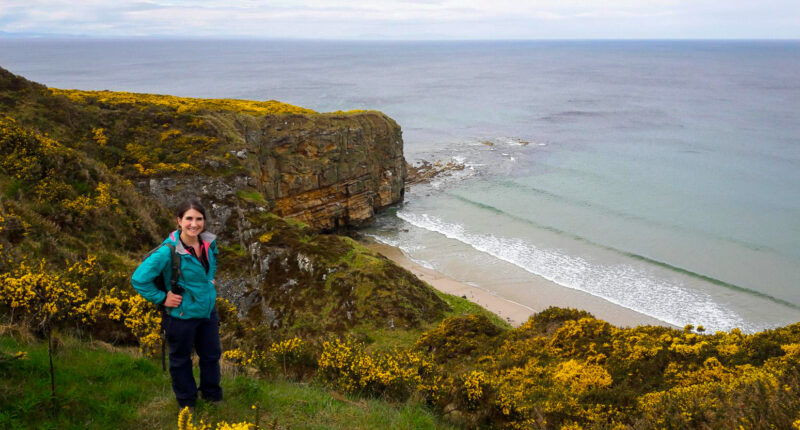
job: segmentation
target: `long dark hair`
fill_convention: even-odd
[[[196,199],[190,199],[185,201],[178,206],[176,210],[176,214],[177,218],[182,218],[186,211],[190,209],[194,209],[201,213],[204,219],[207,218],[205,209],[200,202]]]

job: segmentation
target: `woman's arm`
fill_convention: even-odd
[[[136,269],[131,278],[131,284],[138,293],[147,300],[155,304],[159,304],[165,301],[166,293],[158,289],[153,281],[165,269],[171,258],[169,246],[161,246],[158,250],[145,259]]]

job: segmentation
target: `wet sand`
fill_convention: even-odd
[[[425,267],[413,261],[398,248],[373,241],[361,241],[363,245],[385,256],[440,291],[458,296],[463,296],[505,319],[513,326],[518,326],[524,322],[533,314],[552,306],[566,307],[586,310],[595,316],[619,327],[628,327],[640,325],[653,325],[672,326],[665,322],[580,291],[567,288],[542,278],[535,278],[531,281],[477,286],[468,284],[469,280],[457,280]]]

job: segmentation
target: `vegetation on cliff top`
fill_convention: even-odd
[[[94,161],[81,152],[66,146],[56,140],[20,126],[12,117],[1,117],[0,125],[0,214],[3,218],[4,229],[0,232],[0,245],[5,244],[7,256],[15,260],[45,258],[52,261],[77,260],[90,252],[99,253],[103,250],[108,257],[103,263],[112,265],[124,262],[131,251],[156,241],[170,225],[165,210],[137,193],[130,182],[110,172],[101,164]]]
[[[53,95],[62,95],[77,103],[89,105],[95,104],[117,106],[115,105],[134,106],[140,109],[149,109],[155,106],[165,107],[174,110],[178,113],[198,113],[202,111],[229,111],[253,115],[265,115],[286,113],[305,114],[315,114],[316,112],[312,110],[272,100],[263,102],[250,100],[228,99],[207,99],[125,92],[105,91],[88,91],[69,89],[60,89],[50,88]]]
[[[264,117],[279,116],[313,118],[346,118],[373,115],[384,116],[377,112],[359,110],[321,114],[308,109],[276,101],[259,101],[224,99],[204,99],[124,92],[51,89],[17,76],[0,67],[0,111],[14,118],[21,125],[57,140],[66,146],[80,150],[94,160],[103,164],[111,171],[129,179],[180,174],[202,174],[208,176],[231,176],[251,173],[249,169],[259,170],[234,154],[247,146],[247,131],[257,129]]]

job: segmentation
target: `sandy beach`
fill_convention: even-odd
[[[403,253],[401,249],[371,240],[362,240],[362,244],[388,258],[440,291],[458,296],[462,296],[507,320],[513,326],[518,326],[524,322],[533,314],[552,306],[576,308],[588,311],[599,318],[621,327],[629,327],[639,325],[653,325],[672,326],[665,322],[580,291],[566,288],[542,278],[537,279],[533,282],[475,286],[468,283],[470,279],[458,280],[416,263]]]

